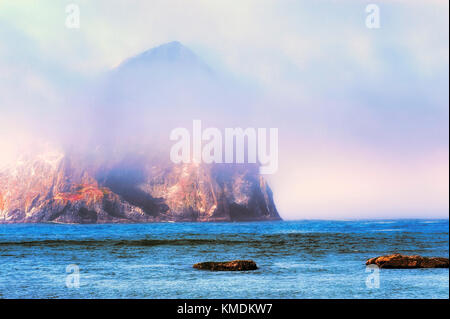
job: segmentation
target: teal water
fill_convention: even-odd
[[[0,298],[7,298],[449,298],[449,269],[416,269],[406,270],[382,269],[379,273],[379,286],[366,284],[367,276],[374,275],[373,270],[366,272],[365,259],[395,252],[428,256],[449,257],[449,220],[378,220],[374,221],[307,221],[240,223],[177,223],[78,225],[36,224],[0,225]],[[204,261],[222,261],[234,259],[254,259],[259,266],[258,270],[250,272],[214,272],[192,269],[194,263]],[[77,287],[73,269],[79,268],[79,287]]]

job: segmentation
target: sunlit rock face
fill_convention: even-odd
[[[120,221],[122,216],[115,216],[108,212],[111,206],[116,207],[116,211],[121,211],[125,220],[131,219],[133,215],[145,215],[138,208],[129,206],[126,202],[121,201],[119,197],[106,188],[99,185],[95,177],[96,167],[85,167],[75,158],[70,158],[61,153],[55,152],[21,159],[15,164],[2,170],[0,174],[0,192],[3,204],[0,213],[0,222],[4,223],[27,222],[45,222],[50,221],[66,223],[87,223]]]
[[[280,219],[274,204],[271,190],[259,174],[257,165],[201,164],[173,164],[169,158],[171,143],[169,139],[170,133],[175,127],[191,127],[193,119],[201,119],[208,125],[221,125],[227,127],[248,126],[253,113],[247,104],[247,93],[214,72],[192,51],[178,42],[171,42],[146,51],[128,59],[102,76],[100,81],[86,92],[79,92],[76,110],[84,108],[78,120],[66,115],[57,122],[65,128],[61,131],[56,129],[54,136],[64,136],[62,140],[42,151],[25,152],[16,162],[0,170],[0,223],[27,223],[46,222],[69,223],[103,223],[177,221],[244,221]]]
[[[180,221],[241,221],[274,220],[280,219],[274,204],[270,188],[259,174],[256,166],[239,165],[157,164],[141,160],[129,160],[112,163],[94,163],[82,157],[53,152],[21,159],[14,164],[0,171],[0,223],[35,223],[44,222],[67,223],[112,223],[135,222]]]

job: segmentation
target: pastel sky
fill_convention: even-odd
[[[0,0],[0,148],[0,164],[6,161],[19,141],[27,139],[26,127],[30,118],[41,116],[52,117],[52,111],[68,104],[66,93],[121,63],[125,59],[157,45],[174,40],[182,42],[214,69],[259,92],[265,101],[255,115],[262,127],[273,126],[279,127],[280,148],[278,173],[268,178],[280,213],[286,219],[311,218],[390,218],[407,217],[448,218],[449,202],[449,41],[449,9],[447,0],[385,0],[373,1],[347,0],[245,0],[234,3],[228,0],[151,0],[147,1],[85,0],[60,1],[44,0]],[[66,5],[72,3],[80,6],[80,29],[66,29]],[[379,5],[381,29],[366,28],[366,7],[370,2]]]

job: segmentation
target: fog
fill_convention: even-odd
[[[382,29],[369,31],[364,25],[364,5],[357,1],[277,2],[249,2],[239,8],[218,0],[214,4],[194,1],[184,12],[176,3],[155,1],[123,7],[119,2],[98,1],[81,3],[81,28],[73,31],[64,27],[64,8],[45,1],[29,5],[4,0],[0,7],[0,166],[16,162],[17,155],[51,149],[84,154],[96,154],[94,158],[118,160],[128,154],[139,154],[145,158],[169,160],[170,132],[177,127],[191,128],[193,119],[201,119],[203,127],[279,128],[279,170],[268,177],[280,215],[286,219],[311,218],[355,218],[448,217],[448,13],[448,1],[383,2]],[[149,49],[173,42],[162,50],[154,51]]]

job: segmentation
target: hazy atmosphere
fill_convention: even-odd
[[[380,29],[371,29],[366,26],[366,1],[274,1],[262,0],[242,1],[233,6],[229,1],[190,1],[188,6],[182,6],[183,1],[59,1],[16,1],[0,1],[0,167],[15,161],[17,152],[42,145],[63,149],[94,148],[101,143],[109,143],[119,150],[169,143],[169,132],[180,124],[189,128],[195,118],[209,126],[230,127],[279,128],[279,166],[277,173],[267,176],[280,216],[284,219],[444,218],[448,218],[449,202],[449,73],[449,29],[448,0],[376,1],[380,8]],[[133,63],[146,63],[151,55],[153,71],[165,63],[146,51],[167,43],[169,52],[181,52],[183,57],[176,69],[148,74],[135,72]],[[68,28],[66,7],[70,2],[79,5],[79,28]],[[176,74],[177,83],[173,81],[172,71]]]

